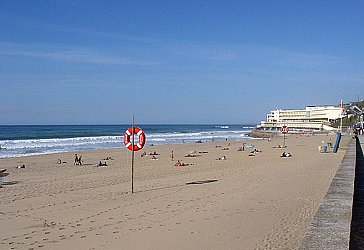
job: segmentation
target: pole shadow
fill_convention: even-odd
[[[208,180],[203,180],[188,182],[184,184],[174,185],[162,187],[155,188],[144,190],[134,191],[134,193],[142,193],[146,192],[162,190],[176,188],[180,188],[185,187],[191,185],[197,185],[206,184],[219,181],[216,179],[210,179]]]
[[[186,183],[186,185],[198,185],[210,183],[218,181],[217,179],[213,179],[211,180],[204,180],[189,182]]]

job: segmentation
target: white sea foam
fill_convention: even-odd
[[[98,136],[94,137],[84,137],[64,138],[42,139],[12,140],[0,140],[0,158],[16,157],[43,154],[75,151],[99,149],[124,147],[123,142],[123,136]],[[224,139],[233,140],[246,139],[250,129],[230,131],[220,127],[216,130],[187,133],[178,132],[162,133],[146,133],[146,145],[173,144],[186,142],[186,143],[199,141],[226,140]]]
[[[228,129],[230,127],[228,126],[224,125],[226,126],[215,126],[215,128]]]

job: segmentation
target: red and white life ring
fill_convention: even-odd
[[[133,146],[131,141],[131,137],[134,133],[135,134],[138,136],[138,141],[135,145],[134,143],[134,151],[137,151],[143,148],[145,144],[145,135],[143,131],[143,130],[138,127],[134,127],[134,132],[132,127],[131,129],[131,127],[127,129],[124,135],[124,143],[126,147],[130,150],[133,150]]]
[[[284,125],[280,128],[280,132],[283,134],[287,134],[289,131],[288,127],[285,125]]]

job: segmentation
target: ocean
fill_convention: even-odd
[[[0,126],[0,158],[5,158],[62,152],[66,152],[124,147],[123,140],[124,131],[131,125],[10,125]],[[176,144],[181,143],[190,143],[212,141],[251,139],[248,134],[254,126],[252,125],[138,125],[145,132],[146,138],[146,145]]]

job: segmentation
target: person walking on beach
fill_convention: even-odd
[[[78,159],[78,165],[82,165],[82,156],[79,156]]]
[[[174,152],[172,150],[171,155],[171,160],[174,161]]]
[[[79,162],[77,154],[75,154],[75,156],[74,165],[78,165],[78,161]]]

